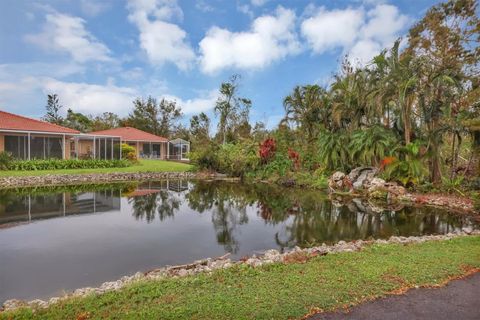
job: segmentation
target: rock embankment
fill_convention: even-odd
[[[388,182],[378,177],[379,171],[376,167],[360,167],[352,170],[348,175],[339,171],[333,173],[328,182],[328,188],[330,193],[343,193],[347,192],[353,195],[363,195],[369,198],[385,200],[390,203],[401,202],[443,207],[461,211],[471,212],[475,212],[473,200],[463,197],[455,197],[447,195],[435,194],[422,194],[412,193],[402,186],[394,182]]]
[[[143,172],[141,173],[113,173],[91,174],[57,174],[37,176],[22,176],[0,177],[0,188],[25,187],[42,186],[71,185],[93,183],[107,183],[114,182],[137,181],[148,180],[173,179],[194,178],[196,173],[188,172]]]
[[[405,237],[393,236],[386,240],[382,239],[374,240],[360,240],[349,242],[341,241],[333,245],[329,245],[323,244],[320,246],[304,249],[297,247],[287,252],[283,253],[273,249],[265,251],[261,256],[253,255],[249,258],[238,261],[233,261],[226,255],[215,259],[209,258],[196,261],[190,264],[175,266],[169,266],[142,273],[138,272],[131,276],[125,276],[116,281],[106,282],[96,288],[89,287],[78,289],[69,294],[59,297],[54,297],[47,300],[36,299],[31,301],[25,301],[14,299],[6,301],[3,305],[3,311],[8,311],[17,309],[22,307],[26,307],[34,309],[45,308],[51,305],[72,297],[82,297],[93,294],[102,294],[111,291],[119,290],[129,284],[140,281],[147,281],[181,277],[203,273],[210,273],[215,270],[229,268],[235,265],[244,264],[255,268],[263,265],[275,263],[287,263],[304,262],[313,257],[344,252],[353,252],[358,251],[370,245],[378,244],[401,243],[399,244],[419,243],[431,241],[449,240],[458,237],[472,235],[480,235],[480,230],[474,230],[467,228],[461,231],[444,235],[432,235],[416,237]]]

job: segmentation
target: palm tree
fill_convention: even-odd
[[[286,112],[285,121],[289,122],[293,122],[299,127],[305,130],[307,141],[312,142],[317,137],[318,133],[319,124],[321,124],[325,127],[328,127],[329,121],[330,104],[328,95],[325,89],[317,85],[308,85],[304,86],[296,86],[291,94],[284,98],[283,104]]]
[[[403,127],[403,133],[405,145],[411,143],[412,127],[412,123],[411,119],[413,106],[415,101],[415,90],[418,79],[415,72],[415,68],[410,55],[401,55],[399,50],[400,40],[397,40],[387,56],[385,51],[374,59],[374,64],[376,68],[382,75],[381,85],[375,95],[381,98],[381,103],[388,107],[391,106],[395,107],[400,116],[399,118]]]

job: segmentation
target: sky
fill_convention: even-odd
[[[431,0],[350,0],[149,0],[51,0],[47,1],[3,0],[0,4],[0,110],[40,118],[45,112],[46,94],[57,93],[62,105],[75,111],[93,115],[109,111],[125,117],[131,111],[133,99],[150,95],[158,99],[165,98],[177,101],[184,113],[184,124],[192,115],[204,112],[212,116],[220,84],[234,74],[241,74],[240,95],[252,100],[251,121],[264,121],[269,128],[274,127],[284,115],[282,100],[297,85],[311,84],[328,85],[334,73],[339,70],[339,64],[346,55],[353,64],[365,64],[383,49],[390,47],[397,38],[404,36],[415,21],[421,18],[430,7],[439,2]]]

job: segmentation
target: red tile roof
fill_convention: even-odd
[[[61,133],[72,134],[76,134],[80,133],[79,131],[46,122],[14,114],[0,110],[0,130],[16,130],[20,131],[43,132]]]
[[[117,128],[93,132],[89,134],[97,135],[120,136],[123,141],[135,141],[158,142],[168,142],[168,139],[163,137],[157,136],[141,130],[131,127],[121,127]]]

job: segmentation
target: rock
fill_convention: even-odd
[[[330,178],[329,177],[328,184],[329,188],[331,191],[340,190],[344,189],[345,185],[344,184],[344,180],[346,176],[343,172],[337,171],[338,172],[334,172]]]
[[[250,258],[245,261],[246,264],[251,266],[253,267],[257,267],[262,265],[262,261],[258,259],[254,258]]]
[[[39,176],[30,176],[4,177],[0,178],[0,188],[11,187],[44,186],[51,185],[72,185],[84,183],[105,182],[114,182],[138,180],[154,180],[172,178],[183,179],[194,178],[197,174],[190,172],[146,172],[142,173],[115,173],[93,174],[77,174],[73,175],[69,174],[59,174]]]
[[[469,226],[467,227],[463,227],[462,230],[464,232],[467,234],[470,234],[468,235],[472,234],[473,230],[473,228]]]
[[[34,309],[39,308],[44,308],[48,307],[48,303],[45,301],[38,299],[37,299],[30,301],[28,304],[30,307]]]
[[[369,188],[374,187],[384,187],[386,183],[386,181],[380,178],[376,177],[375,177],[369,181]]]
[[[177,275],[181,277],[187,276],[189,274],[187,270],[183,269],[182,269],[178,270],[178,271]]]
[[[12,310],[27,306],[27,303],[24,301],[16,299],[12,299],[5,301],[3,304],[3,308],[5,311]]]
[[[360,167],[353,169],[348,175],[348,177],[352,184],[354,190],[362,189],[366,185],[368,189],[368,186],[378,172],[378,169],[374,167]]]

